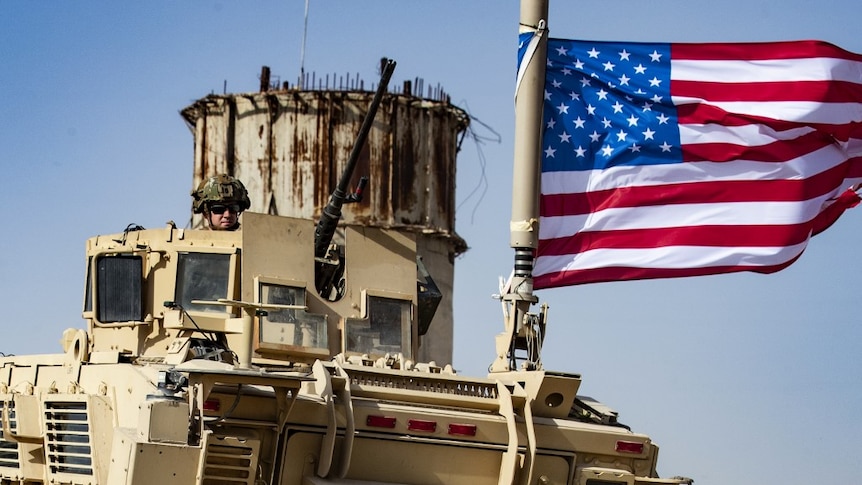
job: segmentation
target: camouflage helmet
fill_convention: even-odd
[[[194,213],[198,214],[204,212],[208,204],[217,203],[238,204],[241,211],[247,210],[250,206],[250,200],[246,189],[240,180],[234,177],[224,174],[219,174],[203,180],[195,190],[190,193],[193,198],[192,208]]]

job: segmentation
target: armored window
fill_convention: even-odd
[[[281,309],[268,307],[260,319],[260,345],[265,348],[288,350],[297,350],[301,352],[322,353],[328,354],[328,346],[327,323],[325,315],[310,313],[300,308],[285,308]],[[302,287],[278,284],[272,282],[258,281],[258,289],[259,301],[265,305],[306,306],[306,289]]]
[[[140,256],[125,254],[98,257],[96,264],[96,299],[96,320],[101,323],[107,323],[137,321],[143,321],[142,284],[143,277],[142,260]]]
[[[228,298],[231,258],[231,254],[201,253],[180,253],[178,261],[176,293],[176,300],[185,310],[218,313],[225,313],[225,307],[218,305],[209,305],[201,303],[191,303],[195,301],[215,301]]]
[[[87,264],[86,275],[85,289],[84,302],[84,312],[92,312],[92,295],[91,291],[92,279],[91,270],[92,258],[88,258]]]
[[[383,355],[387,353],[402,353],[407,357],[411,357],[411,341],[412,301],[408,300],[367,295],[365,319],[347,319],[345,351],[354,353],[374,355]]]

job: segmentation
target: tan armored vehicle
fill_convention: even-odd
[[[0,440],[0,483],[137,484],[243,484],[342,483],[337,479],[383,483],[571,483],[595,485],[682,482],[647,478],[655,475],[657,449],[647,436],[632,433],[616,422],[616,414],[600,404],[577,397],[579,376],[536,370],[495,374],[488,378],[464,378],[445,368],[413,362],[417,338],[417,272],[414,241],[389,231],[359,227],[344,227],[346,291],[335,303],[319,295],[315,287],[313,224],[305,220],[245,213],[241,231],[198,231],[169,227],[96,237],[87,241],[88,271],[84,313],[88,329],[65,332],[65,354],[11,357],[0,360],[0,399],[3,425]]]
[[[645,435],[631,432],[610,408],[577,394],[581,376],[544,370],[537,352],[546,326],[547,308],[534,312],[528,272],[517,271],[503,297],[505,332],[497,337],[497,357],[487,378],[457,376],[450,366],[416,362],[421,322],[428,322],[439,294],[417,257],[416,241],[402,232],[338,223],[340,206],[346,196],[341,182],[318,225],[309,220],[246,212],[239,231],[185,230],[174,226],[99,236],[86,241],[87,270],[83,309],[86,329],[69,329],[62,335],[64,354],[0,357],[0,484],[206,484],[317,484],[332,483],[645,485],[691,483],[685,478],[659,479],[656,473],[658,447]],[[525,6],[521,22],[530,25],[546,14],[547,5]],[[513,231],[513,247],[522,253],[534,243]],[[373,120],[374,103],[366,120]]]

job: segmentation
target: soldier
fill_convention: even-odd
[[[192,191],[193,203],[192,209],[195,214],[203,214],[210,230],[226,230],[233,231],[239,229],[240,225],[238,219],[239,215],[251,206],[247,191],[242,182],[231,176],[224,174],[219,174],[202,181],[196,190]]]

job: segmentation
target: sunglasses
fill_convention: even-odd
[[[232,213],[238,213],[240,208],[238,204],[232,204],[228,205],[210,205],[209,208],[210,212],[216,214],[222,214],[226,211],[230,211]]]

